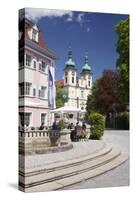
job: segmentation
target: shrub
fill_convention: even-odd
[[[59,129],[63,129],[64,125],[64,122],[62,118],[57,124],[57,128]]]
[[[90,130],[91,134],[90,135],[90,139],[98,139],[98,140],[102,137],[104,133],[105,123],[105,117],[102,115],[98,113],[91,113],[89,117],[89,122],[91,126]]]
[[[127,112],[122,112],[118,114],[115,119],[115,123],[116,129],[120,129],[123,130],[121,129],[125,130],[129,130],[129,113]]]

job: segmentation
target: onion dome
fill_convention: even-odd
[[[88,52],[86,52],[84,58],[84,64],[82,68],[82,71],[91,71],[91,68],[88,63]]]
[[[70,46],[69,48],[68,55],[68,59],[65,63],[65,66],[68,67],[75,67],[75,63],[72,58],[72,51]]]

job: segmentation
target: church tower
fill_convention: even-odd
[[[68,59],[65,64],[64,75],[64,85],[67,86],[76,86],[76,71],[75,62],[73,60],[72,56],[72,52],[71,47],[69,47],[68,54]]]
[[[85,84],[85,88],[90,89],[92,88],[92,76],[91,67],[89,65],[88,56],[88,52],[85,52],[84,59],[84,64],[82,68],[82,71],[80,75],[81,79],[84,79]]]
[[[77,83],[77,77],[76,70],[75,61],[74,63],[72,55],[72,51],[71,47],[69,47],[68,54],[68,59],[65,63],[64,74],[64,87],[68,95],[67,94],[68,100],[67,105],[70,106],[76,106],[76,100],[75,100],[77,96],[77,89],[76,91]]]

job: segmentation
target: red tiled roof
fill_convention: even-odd
[[[64,86],[64,80],[62,79],[60,80],[58,80],[54,83],[56,83],[56,85],[60,86]]]

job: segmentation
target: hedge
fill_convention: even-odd
[[[129,130],[129,113],[127,112],[122,112],[118,114],[115,119],[115,128],[118,129],[125,130]]]
[[[90,135],[90,139],[95,139],[99,140],[103,135],[104,134],[105,122],[105,117],[102,115],[98,113],[91,113],[89,117],[89,122],[91,126],[90,130],[91,134]]]

